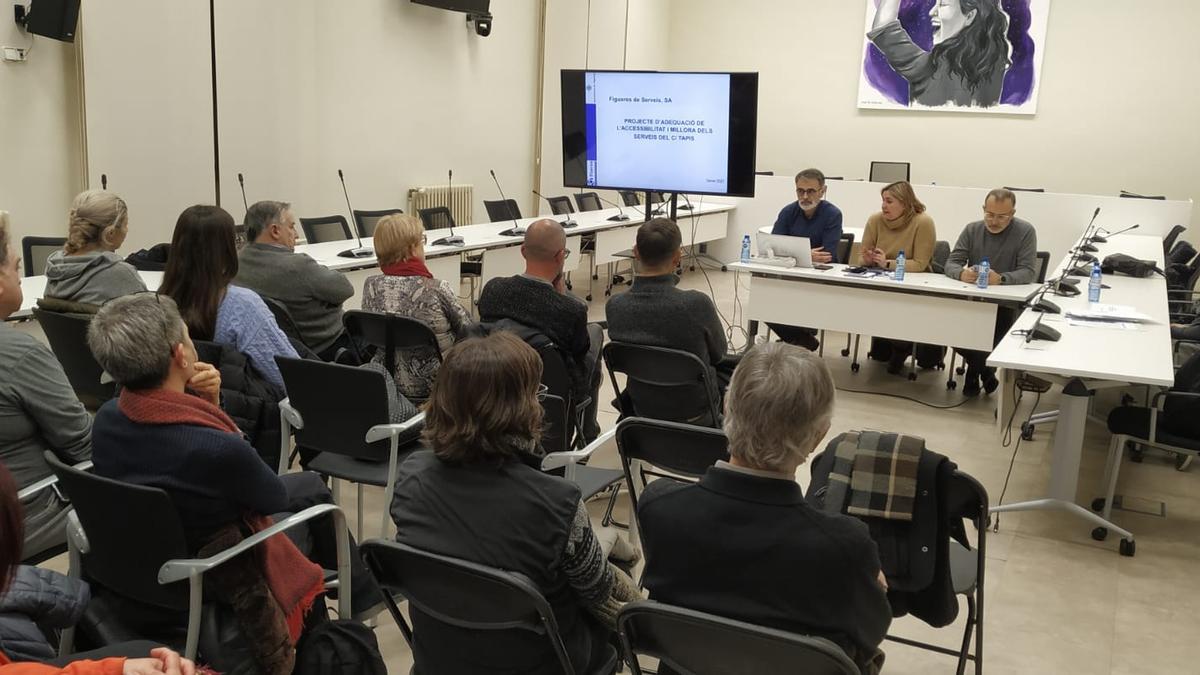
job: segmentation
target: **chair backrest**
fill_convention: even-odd
[[[260,294],[260,297],[274,316],[276,323],[286,336],[293,340],[301,340],[300,331],[289,311],[284,304],[277,300]]]
[[[1166,265],[1173,265],[1177,264],[1186,265],[1197,255],[1196,249],[1187,240],[1177,240],[1173,245],[1167,254]]]
[[[769,171],[755,171],[755,175],[770,176],[776,175],[774,171],[767,170]]]
[[[444,206],[438,206],[424,209],[418,209],[418,214],[426,230],[446,229],[455,226],[456,224],[448,207]]]
[[[624,206],[635,206],[640,205],[641,202],[639,193],[632,190],[622,190],[618,192],[622,200]]]
[[[1167,198],[1163,195],[1145,195],[1122,190],[1121,189],[1119,197],[1124,198],[1146,199],[1155,200],[1164,200]]]
[[[855,233],[845,232],[840,237],[835,255],[834,262],[848,264],[855,239]]]
[[[576,212],[568,196],[557,196],[546,198],[549,204],[553,215],[566,215]]]
[[[641,417],[714,426],[720,424],[719,403],[715,399],[715,386],[710,381],[709,367],[695,355],[686,351],[613,341],[603,347],[603,355],[623,417]],[[626,390],[621,389],[616,378],[617,373],[625,374],[627,381]],[[626,399],[632,409],[624,410]]]
[[[26,236],[21,239],[24,276],[35,276],[44,274],[47,264],[47,259],[54,251],[62,250],[67,238],[61,237]]]
[[[376,370],[310,360],[275,356],[288,393],[288,402],[303,418],[303,428],[296,430],[296,444],[310,449],[377,462],[386,461],[390,455],[389,439],[367,443],[364,438],[371,427],[389,422],[387,389],[384,374]]]
[[[521,575],[450,557],[427,552],[398,542],[373,539],[362,544],[359,551],[385,593],[402,595],[413,607],[434,620],[457,627],[482,631],[526,630],[545,635],[566,674],[574,673],[550,605],[529,579]],[[402,616],[390,602],[389,607],[398,624],[406,626]],[[465,650],[470,645],[458,645]]]
[[[581,192],[574,195],[579,212],[584,212],[602,210],[602,205],[596,192]]]
[[[1186,230],[1185,226],[1178,224],[1176,224],[1164,238],[1163,245],[1164,254],[1168,254],[1182,232]]]
[[[666,421],[632,417],[621,420],[617,426],[616,441],[625,474],[631,500],[631,509],[636,517],[638,505],[637,500],[644,482],[635,483],[633,469],[634,460],[675,475],[697,479],[719,460],[727,460],[729,456],[727,438],[722,430]]]
[[[950,244],[946,241],[940,240],[935,242],[935,245],[931,261],[931,268],[933,272],[941,274],[945,272],[945,264],[951,252]]]
[[[35,307],[32,312],[44,332],[52,350],[59,361],[77,397],[89,409],[94,410],[115,395],[116,383],[101,383],[103,369],[95,359],[87,342],[87,333],[91,317],[48,311]]]
[[[311,218],[300,218],[300,222],[308,244],[320,243],[330,241],[349,240],[352,236],[347,220],[341,215],[328,216]]]
[[[343,316],[343,322],[349,335],[361,344],[372,345],[383,351],[385,368],[390,374],[395,372],[395,350],[429,347],[441,358],[441,353],[436,334],[427,324],[416,319],[397,315],[359,310],[347,310]]]
[[[899,181],[909,181],[911,164],[907,162],[890,162],[872,161],[870,164],[869,181],[874,182],[891,183]]]
[[[489,218],[489,222],[496,222],[509,221],[522,218],[519,207],[514,199],[499,200],[491,201],[486,200],[483,202]]]
[[[1044,283],[1048,270],[1050,262],[1050,253],[1047,251],[1036,251],[1036,257],[1038,262],[1037,283]]]
[[[178,583],[164,586],[157,583],[158,570],[166,560],[190,557],[186,539],[175,506],[163,489],[129,484],[78,470],[61,462],[52,452],[46,451],[46,460],[57,479],[59,487],[72,503],[89,544],[89,552],[82,557],[84,576],[123,596],[158,607],[185,611],[188,606],[187,584]]]
[[[576,432],[576,424],[569,372],[564,357],[557,347],[547,340],[533,346],[542,360],[542,382],[547,389],[542,401],[544,416],[541,438],[542,447],[547,453],[562,452],[570,449]]]
[[[1004,189],[1014,192],[1029,192],[1044,193],[1046,189],[1042,188],[1024,188],[1020,187],[1004,186]]]
[[[358,229],[362,237],[373,237],[374,230],[381,219],[389,215],[402,214],[404,210],[397,208],[377,210],[372,211],[358,210],[354,210],[352,214]]]
[[[626,660],[634,675],[643,673],[636,657],[643,654],[658,659],[679,673],[696,674],[737,673],[741,675],[765,675],[779,673],[804,673],[808,675],[858,675],[860,671],[839,646],[825,639],[790,633],[652,601],[636,601],[625,606],[618,616],[618,629]]]

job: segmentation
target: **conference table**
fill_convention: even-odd
[[[1166,285],[1163,276],[1137,278],[1105,274],[1103,282],[1111,288],[1102,290],[1101,303],[1127,306],[1148,317],[1150,321],[1128,324],[1083,324],[1065,319],[1066,311],[1087,309],[1087,278],[1079,278],[1080,295],[1069,297],[1046,296],[1064,313],[1041,315],[1042,323],[1062,333],[1059,341],[1028,340],[1023,335],[1009,334],[993,349],[987,364],[1003,369],[1004,392],[1015,371],[1031,372],[1062,387],[1051,455],[1050,480],[1045,497],[991,508],[992,513],[1033,510],[1057,510],[1069,512],[1103,529],[1117,532],[1123,539],[1119,551],[1124,555],[1135,554],[1133,534],[1076,503],[1078,477],[1090,398],[1099,389],[1136,385],[1170,387],[1174,379]],[[1161,269],[1163,261],[1162,238],[1155,236],[1116,235],[1106,243],[1095,243],[1097,260],[1113,253],[1125,253],[1143,260],[1153,260]],[[1028,309],[1017,319],[1012,332],[1029,330],[1039,318],[1039,313]],[[1057,266],[1056,278],[1069,262],[1069,256]],[[1101,540],[1106,532],[1099,529],[1092,536]]]

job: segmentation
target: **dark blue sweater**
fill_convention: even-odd
[[[823,247],[824,251],[836,256],[838,243],[843,231],[843,218],[840,209],[831,203],[823,200],[818,204],[812,219],[808,219],[796,201],[791,202],[781,210],[773,227],[771,234],[808,237],[812,247]]]
[[[169,494],[190,537],[198,535],[239,519],[246,512],[268,515],[286,510],[287,498],[283,483],[242,436],[210,428],[182,424],[166,425],[139,424],[129,419],[118,407],[118,398],[104,404],[97,413],[93,425],[93,453],[94,471],[97,475],[134,484],[164,489]]]

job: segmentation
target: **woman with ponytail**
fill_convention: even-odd
[[[47,260],[46,276],[48,280],[45,292],[46,297],[71,302],[98,306],[113,298],[146,290],[144,283],[133,266],[125,262],[115,251],[124,243],[128,230],[128,210],[123,199],[111,192],[100,190],[90,190],[77,195],[69,211],[67,241],[62,251],[55,251]]]

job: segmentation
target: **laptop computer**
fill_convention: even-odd
[[[795,259],[795,267],[812,268],[813,264],[810,238],[784,235],[776,235],[760,232],[757,235],[757,249],[759,258],[778,258],[785,257]]]

